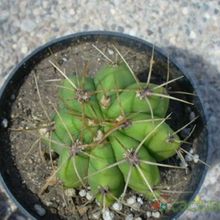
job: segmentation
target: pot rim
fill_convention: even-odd
[[[25,63],[32,59],[43,51],[49,47],[55,46],[57,44],[61,44],[65,42],[71,41],[75,41],[79,38],[91,36],[94,37],[104,37],[120,39],[120,40],[127,41],[135,42],[141,45],[144,45],[148,47],[153,48],[157,54],[163,58],[166,58],[167,56],[164,51],[160,48],[147,41],[134,36],[129,35],[124,33],[108,31],[101,31],[89,31],[79,32],[56,38],[40,46],[35,49],[28,55],[19,62],[9,73],[0,88],[0,100],[2,97],[3,92],[11,80],[18,70],[23,67]],[[202,107],[203,120],[204,120],[207,127],[207,143],[208,147],[206,160],[205,162],[209,164],[211,160],[211,155],[210,150],[211,142],[209,137],[209,133],[210,129],[208,124],[206,123],[208,119],[207,110],[206,112],[204,104],[201,100],[202,95],[199,89],[198,91],[195,83],[196,79],[189,71],[185,71],[184,67],[177,63],[174,57],[169,57],[169,61],[189,80],[194,90],[196,91],[197,97]],[[0,172],[0,182],[9,198],[11,199],[23,214],[32,219],[37,219],[31,215],[18,201],[11,192],[4,180]],[[208,170],[206,165],[195,191],[193,193],[188,203],[191,203],[199,192],[203,183]],[[176,219],[180,217],[187,209],[187,208],[175,214],[171,219]]]

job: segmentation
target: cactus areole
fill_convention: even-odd
[[[92,196],[102,209],[111,208],[114,202],[122,201],[127,191],[131,191],[137,195],[141,195],[147,202],[164,201],[164,194],[157,188],[161,181],[161,167],[175,167],[176,164],[168,164],[172,159],[181,153],[182,144],[188,141],[181,133],[188,125],[176,128],[172,118],[172,102],[179,101],[187,105],[192,103],[174,96],[169,92],[169,84],[176,80],[173,76],[162,82],[153,78],[154,59],[166,60],[164,56],[146,42],[124,35],[105,32],[92,32],[90,33],[72,35],[53,42],[37,50],[13,71],[2,90],[9,88],[9,82],[13,82],[17,79],[19,80],[30,71],[32,65],[48,55],[47,48],[54,48],[79,40],[92,42],[99,38],[115,40],[118,44],[133,45],[140,50],[151,50],[151,58],[147,64],[148,68],[145,72],[146,76],[144,80],[139,77],[140,73],[135,72],[117,48],[113,44],[113,50],[117,55],[117,60],[112,60],[101,51],[103,58],[108,60],[91,74],[87,71],[80,73],[73,72],[65,73],[52,59],[50,63],[56,71],[61,71],[56,107],[50,115],[50,126],[46,129],[38,131],[43,143],[58,155],[56,176],[64,189],[81,189],[89,186]],[[193,106],[200,115],[203,127],[205,119],[198,96]],[[191,93],[192,87],[186,76],[183,81]],[[205,170],[197,179],[201,184]],[[204,150],[207,157],[207,147],[204,142]],[[5,96],[1,92],[1,99]],[[178,77],[183,76],[181,71]]]

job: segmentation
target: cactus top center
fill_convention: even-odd
[[[75,95],[75,99],[81,103],[88,102],[90,100],[91,94],[89,94],[89,92],[85,90],[81,89],[77,89]]]
[[[125,155],[125,158],[128,162],[134,166],[137,165],[139,165],[140,161],[136,152],[134,151],[136,150],[130,149],[132,150],[128,150]]]
[[[81,142],[81,141],[78,140],[78,139],[72,144],[71,149],[71,155],[74,156],[80,153],[84,148]]]
[[[99,189],[99,191],[102,195],[106,195],[109,191],[110,190],[106,187],[101,186]]]
[[[139,90],[137,92],[137,98],[138,96],[140,100],[142,100],[152,95],[152,91],[148,88],[143,88],[145,89]]]

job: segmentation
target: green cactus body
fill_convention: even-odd
[[[175,154],[176,154],[176,150],[180,147],[180,140],[179,138],[169,126],[165,122],[162,124],[156,129],[155,128],[161,122],[152,120],[151,116],[142,113],[135,115],[134,115],[130,121],[131,125],[127,127],[122,128],[121,131],[128,136],[133,138],[136,140],[141,141],[148,135],[149,135],[144,144],[145,146],[154,157],[157,161],[161,161],[167,159]],[[152,132],[154,129],[156,131]],[[148,120],[150,121],[145,121]]]
[[[97,200],[101,205],[104,201],[105,205],[105,206],[109,206],[115,201],[114,197],[119,197],[121,194],[123,190],[124,184],[124,180],[122,175],[118,167],[116,166],[113,167],[106,170],[104,170],[99,173],[95,174],[96,172],[109,166],[115,163],[116,161],[110,144],[102,144],[104,145],[99,145],[91,151],[91,155],[89,163],[88,176],[89,176],[88,181],[88,182],[91,187],[92,193],[97,196],[96,197]],[[94,174],[96,175],[91,175]]]
[[[165,123],[161,125],[161,127],[159,132],[155,132],[154,137],[150,139],[150,140],[146,146],[152,154],[157,161],[162,161],[171,157],[176,154],[176,152],[180,147],[181,142],[177,134],[175,134],[171,128]]]
[[[169,99],[162,98],[157,96],[150,95],[151,91],[152,91],[159,94],[163,94],[165,93],[165,89],[163,87],[157,88],[154,91],[153,88],[157,86],[154,84],[149,84],[146,88],[146,83],[141,83],[141,82],[138,84],[136,83],[129,86],[124,89],[126,90],[122,92],[119,97],[119,100],[116,100],[110,107],[107,113],[108,117],[113,118],[117,118],[121,114],[122,109],[125,114],[127,114],[135,112],[141,112],[149,114],[151,114],[151,108],[155,116],[162,117],[166,114],[168,107]],[[164,110],[159,110],[158,107],[159,107]],[[149,92],[149,95],[146,94]],[[163,102],[160,101],[163,99]]]
[[[87,182],[83,179],[88,175],[88,167],[89,161],[88,157],[86,157],[82,155],[77,155],[71,156],[70,149],[66,150],[64,150],[60,155],[58,165],[58,177],[62,180],[64,187],[71,188],[76,188],[81,186],[82,184],[82,182]]]
[[[99,71],[96,75],[94,80],[95,82],[96,88],[98,92],[97,94],[97,98],[104,114],[108,111],[109,106],[115,101],[117,96],[117,92],[120,93],[119,89],[122,89],[135,82],[135,81],[130,71],[126,65],[124,64],[119,64],[121,65],[110,66],[106,66]]]
[[[58,154],[60,155],[66,148],[68,146],[71,144],[71,140],[69,139],[67,140],[69,140],[68,144],[67,142],[66,140],[64,144],[64,142],[58,138],[55,132],[54,133],[53,131],[48,139],[44,139],[44,143],[45,143],[54,151]],[[67,143],[66,145],[65,143],[66,143]]]
[[[66,110],[63,109],[59,111],[59,114],[56,114],[54,118],[55,126],[55,132],[58,138],[65,144],[69,145],[71,142],[71,136],[76,133],[77,130],[76,129],[73,122],[73,118],[71,116]]]
[[[180,140],[177,134],[163,120],[169,107],[169,96],[165,97],[160,97],[167,94],[166,89],[153,83],[148,84],[141,82],[137,83],[128,67],[124,64],[112,66],[108,65],[104,67],[95,75],[94,79],[90,77],[73,76],[63,81],[59,92],[60,100],[59,104],[60,108],[52,119],[55,124],[55,128],[50,137],[51,141],[46,140],[54,151],[59,154],[58,175],[59,179],[63,182],[64,187],[73,188],[77,188],[85,184],[89,185],[93,194],[99,203],[107,207],[111,205],[115,202],[115,198],[119,198],[124,191],[126,183],[128,183],[128,187],[138,193],[140,193],[150,200],[154,199],[160,193],[151,189],[160,183],[160,174],[157,161],[161,161],[167,159],[175,154],[180,145]]]
[[[59,113],[59,114],[55,115],[54,119],[55,123],[55,132],[57,136],[63,143],[68,145],[70,144],[72,139],[76,140],[77,139],[78,139],[84,143],[91,143],[98,130],[98,126],[93,125],[89,125],[89,120],[85,119],[83,119],[83,116],[76,116],[69,112],[65,109],[61,109]],[[86,130],[86,132],[83,131]]]
[[[144,161],[155,162],[155,159],[149,154],[145,148],[141,148],[138,152],[136,156],[135,156],[137,160],[137,166],[139,166],[143,174],[151,187],[159,183],[160,181],[160,176],[158,167],[154,165],[149,165],[142,162],[141,163],[142,159]],[[135,151],[139,143],[139,142],[130,137],[124,135],[119,132],[116,133],[110,137],[111,142],[117,161],[122,161],[125,157],[125,155],[129,154],[129,152]],[[124,176],[125,180],[127,177],[129,172],[130,166],[131,168],[131,176],[128,184],[130,188],[131,188],[137,192],[138,192],[147,196],[149,196],[149,189],[147,186],[145,181],[134,164],[132,164],[128,161],[124,163],[119,165],[119,167]]]
[[[160,122],[155,120],[157,119],[160,120],[160,118],[154,118],[152,119],[150,115],[143,113],[137,113],[139,114],[135,114],[130,118],[128,120],[129,124],[128,125],[121,128],[121,132],[135,139],[136,140],[140,141],[144,139],[146,135],[150,133],[155,126]],[[148,142],[150,138],[155,134],[153,132],[146,141],[146,143]]]
[[[92,78],[88,78],[82,77],[73,76],[69,78],[69,80],[65,79],[63,83],[62,87],[60,90],[60,97],[66,107],[67,108],[74,111],[79,112],[81,115],[82,113],[91,118],[102,119],[102,114],[96,98],[95,90],[95,86]],[[77,88],[75,89],[71,83],[71,81]]]
[[[169,100],[168,98],[158,97],[158,104],[156,108],[154,110],[154,112],[153,112],[155,116],[161,117],[165,117],[167,113],[169,106]],[[168,95],[166,91],[166,89],[162,88],[162,91],[161,89],[160,94],[167,95]]]

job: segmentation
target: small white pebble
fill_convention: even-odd
[[[111,8],[110,11],[111,14],[114,15],[115,15],[116,12],[114,8]]]
[[[18,48],[17,47],[17,44],[13,44],[12,47],[14,49]]]
[[[189,38],[194,39],[196,38],[196,33],[193,31],[191,31],[189,37]]]
[[[181,161],[180,163],[180,167],[185,168],[189,167],[187,166],[189,165],[185,162]]]
[[[112,206],[112,208],[116,211],[121,211],[122,209],[122,204],[118,202],[115,202]]]
[[[50,201],[45,201],[45,205],[48,206],[48,207],[53,205],[54,204]]]
[[[144,203],[142,198],[140,197],[138,197],[137,200],[138,203],[142,205],[144,204],[142,203]]]
[[[75,189],[66,189],[64,192],[67,197],[74,197],[76,194]]]
[[[188,161],[192,161],[193,159],[193,155],[186,154],[188,155],[185,156],[185,160]]]
[[[105,209],[102,214],[103,220],[113,220],[114,218],[114,214],[110,211],[108,210],[110,209]]]
[[[21,49],[21,53],[26,54],[28,52],[28,48],[25,46],[24,45]]]
[[[79,193],[80,197],[85,197],[87,192],[85,191],[87,190],[82,189],[82,191],[81,189]]]
[[[66,59],[68,58],[63,57],[62,60],[65,62],[69,61]]]
[[[133,220],[134,219],[132,214],[130,214],[126,216],[125,219],[126,220]]]
[[[2,124],[1,122],[3,128],[7,128],[8,126],[8,120],[6,118],[2,120]]]
[[[91,191],[88,191],[86,194],[86,198],[89,202],[90,201],[93,199],[93,194],[92,196]]]
[[[146,214],[149,219],[152,215],[152,212],[148,211],[147,210]]]
[[[142,218],[141,217],[137,217],[133,220],[142,220]]]
[[[136,203],[136,196],[131,196],[133,197],[129,197],[127,200],[127,204],[129,205],[132,205]]]
[[[173,36],[171,38],[170,36],[169,43],[172,44],[176,44],[176,38],[177,37]]]
[[[156,211],[157,212],[152,212],[152,217],[156,218],[160,218],[160,212]]]
[[[187,13],[189,12],[187,7],[185,7],[182,9],[182,13],[185,15],[189,14]]]
[[[68,11],[70,15],[75,15],[76,13],[76,11],[72,8]]]
[[[44,216],[46,214],[46,210],[40,205],[39,204],[35,204],[34,207],[34,208],[36,212],[39,216]]]
[[[109,55],[113,55],[114,53],[114,51],[112,49],[108,49],[108,51]]]
[[[39,131],[40,135],[46,138],[49,138],[49,136],[50,138],[49,133],[47,128],[41,128],[37,131]]]
[[[193,148],[191,148],[189,152],[191,154],[195,153],[194,152]]]
[[[199,155],[197,154],[196,153],[193,157],[193,159],[194,163],[198,163],[199,159]]]
[[[203,17],[207,19],[208,21],[210,19],[210,15],[207,13],[205,13]]]
[[[101,213],[100,212],[96,212],[92,214],[92,219],[99,220],[100,218]]]

